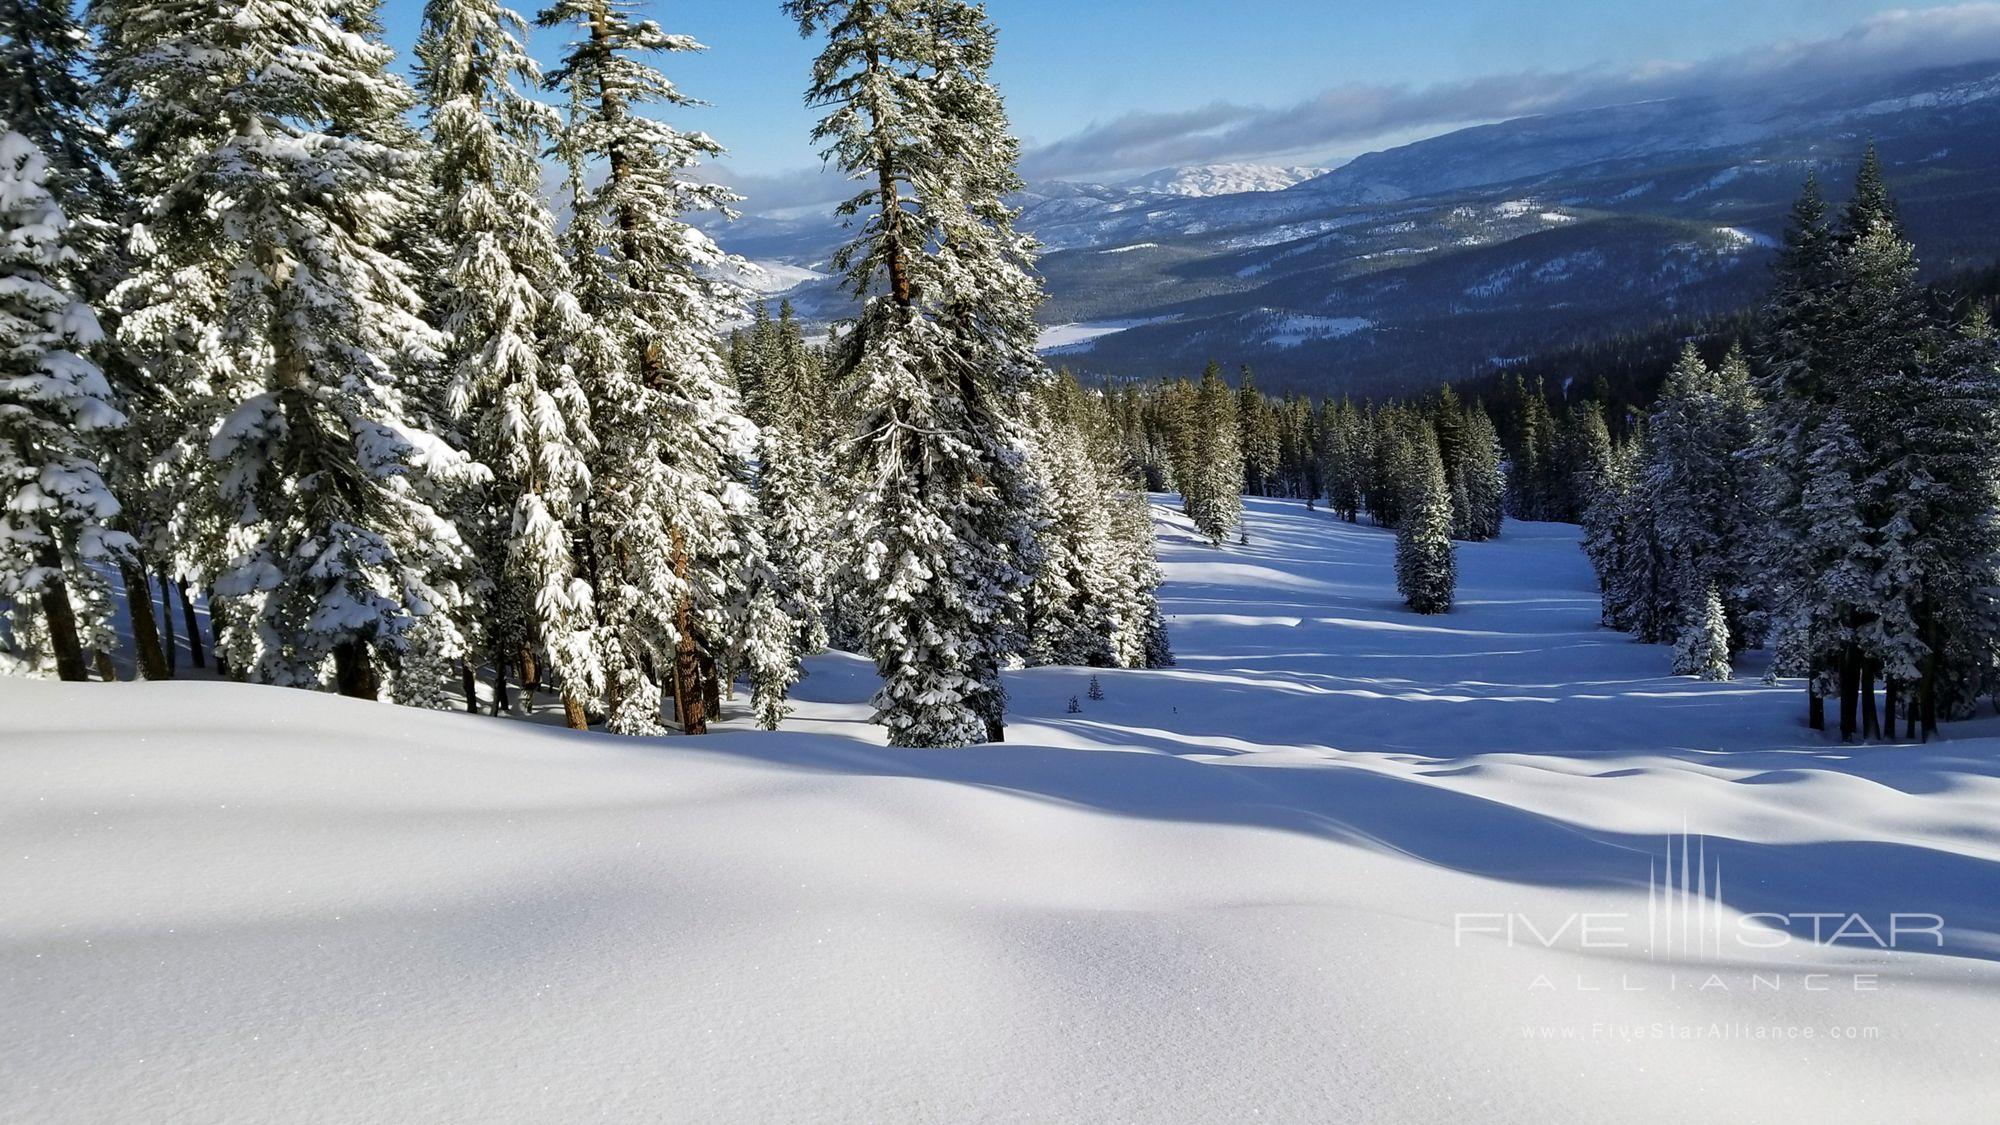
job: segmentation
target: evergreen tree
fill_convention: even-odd
[[[1805,549],[1816,531],[1806,501],[1820,429],[1834,401],[1831,298],[1837,266],[1837,247],[1826,204],[1813,177],[1809,176],[1794,207],[1776,267],[1774,288],[1759,318],[1757,384],[1764,405],[1761,427],[1764,437],[1757,455],[1768,468],[1763,506],[1766,518],[1759,537],[1759,567],[1782,610],[1777,619],[1775,673],[1803,676],[1808,681],[1810,725],[1824,730],[1824,698],[1832,692],[1832,644],[1826,634],[1827,622],[1809,607],[1809,591],[1822,564]]]
[[[1763,639],[1765,597],[1752,553],[1758,520],[1757,503],[1762,490],[1752,453],[1758,441],[1753,421],[1757,410],[1742,355],[1733,352],[1722,372],[1711,370],[1691,346],[1673,372],[1650,424],[1645,493],[1668,572],[1665,579],[1676,618],[1696,613],[1710,590],[1719,590],[1731,629],[1731,654]]]
[[[613,0],[559,0],[537,16],[544,26],[576,25],[580,31],[545,84],[565,95],[570,109],[556,150],[570,168],[571,260],[588,329],[577,342],[579,380],[595,406],[588,564],[594,574],[610,729],[622,734],[652,734],[662,729],[663,680],[670,686],[681,726],[687,734],[703,734],[718,703],[721,662],[743,625],[756,573],[765,563],[752,494],[745,483],[758,436],[732,386],[717,341],[736,292],[713,277],[725,256],[683,217],[692,210],[725,210],[734,197],[724,189],[696,181],[690,171],[722,150],[704,134],[686,133],[639,113],[646,106],[684,107],[695,103],[648,62],[648,56],[702,50],[687,36],[670,34]]]
[[[563,688],[566,716],[572,728],[586,729],[588,706],[602,697],[604,673],[594,647],[595,598],[573,555],[590,483],[587,460],[592,451],[589,402],[561,354],[583,330],[551,214],[541,196],[539,153],[559,125],[553,113],[526,94],[541,78],[525,48],[520,18],[491,0],[430,0],[417,52],[441,198],[436,234],[450,249],[437,316],[450,341],[446,354],[450,408],[467,422],[474,454],[496,474],[487,505],[472,522],[485,569],[500,584],[489,622],[490,656],[497,670],[544,651]]]
[[[830,161],[866,185],[839,210],[867,220],[862,231],[834,260],[863,310],[837,343],[832,365],[858,420],[847,472],[857,483],[848,538],[864,547],[854,584],[866,594],[865,640],[884,682],[875,699],[875,716],[900,746],[956,746],[1001,738],[1004,695],[998,670],[1021,650],[1021,595],[1037,564],[1020,416],[1023,394],[1044,375],[1033,349],[1039,288],[1032,276],[1033,244],[1015,230],[1005,197],[1018,187],[1017,152],[989,78],[996,35],[979,8],[953,0],[790,0],[785,8],[807,36],[824,33],[826,44],[815,64],[808,101],[829,111],[814,131]]]
[[[1357,522],[1362,503],[1362,481],[1366,455],[1362,440],[1360,417],[1351,402],[1343,400],[1337,407],[1330,401],[1322,405],[1318,447],[1319,472],[1329,506],[1334,513],[1346,522]]]
[[[1398,588],[1410,609],[1428,615],[1447,613],[1452,607],[1456,582],[1456,562],[1452,534],[1451,500],[1435,438],[1426,431],[1415,443],[1418,472],[1410,482],[1407,509],[1397,531],[1396,563]]]
[[[1211,362],[1192,398],[1186,479],[1182,485],[1189,514],[1198,532],[1218,546],[1240,525],[1242,513],[1243,458],[1240,443],[1237,402],[1221,376],[1219,367]]]
[[[1723,682],[1732,679],[1729,624],[1721,595],[1711,586],[1703,595],[1688,606],[1675,647],[1674,675],[1694,676],[1712,682]]]
[[[212,583],[222,647],[234,671],[273,682],[317,687],[331,664],[333,685],[345,694],[374,698],[386,661],[399,699],[434,699],[437,687],[413,671],[455,658],[453,630],[430,628],[463,600],[468,550],[431,497],[476,483],[480,470],[423,426],[418,373],[437,359],[437,336],[423,323],[411,272],[387,250],[407,213],[416,156],[377,129],[411,107],[410,90],[387,72],[390,52],[365,31],[371,6],[286,2],[227,11],[159,6],[146,0],[102,0],[93,11],[104,37],[103,68],[125,144],[120,162],[143,219],[132,231],[133,275],[121,285],[120,340],[156,390],[148,411],[174,435],[154,464],[180,540],[176,570]]]
[[[1248,495],[1269,495],[1278,469],[1281,450],[1279,420],[1270,402],[1257,389],[1250,369],[1244,368],[1236,412],[1238,445],[1244,472],[1242,492]]]
[[[1505,478],[1500,440],[1493,423],[1482,405],[1474,402],[1465,415],[1462,447],[1456,469],[1457,483],[1462,486],[1465,506],[1463,538],[1475,541],[1487,541],[1500,536],[1503,521]]]
[[[12,632],[44,638],[62,680],[87,680],[86,637],[99,649],[108,630],[109,606],[93,567],[116,559],[129,549],[129,539],[110,528],[119,511],[94,459],[91,439],[125,424],[105,377],[81,352],[98,342],[101,330],[72,279],[79,259],[66,240],[70,225],[49,190],[47,161],[30,138],[12,131],[0,133],[0,604],[13,603]],[[80,636],[75,588],[84,590],[83,632]]]

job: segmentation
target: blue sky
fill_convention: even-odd
[[[1822,43],[1901,56],[1964,44],[1956,29],[1967,20],[2000,44],[2000,4],[1893,4],[1874,0],[1191,0],[987,0],[1002,39],[997,74],[1035,174],[1076,176],[1209,159],[1332,160],[1471,120],[1487,105],[1497,116],[1626,92],[1681,92],[1647,86],[1663,72],[1684,85],[1716,66],[1723,75],[1796,63]],[[675,61],[672,75],[686,91],[715,104],[674,122],[708,131],[731,150],[728,173],[755,192],[817,163],[806,138],[812,118],[800,99],[813,44],[801,40],[774,0],[654,0],[641,7],[670,30],[693,34],[711,47],[706,56]],[[416,36],[421,0],[387,0],[385,19],[393,45],[406,52]],[[562,32],[537,32],[536,54],[552,59]],[[1342,114],[1357,115],[1352,124],[1328,124]]]

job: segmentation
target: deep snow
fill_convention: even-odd
[[[793,732],[637,742],[224,684],[0,685],[0,1117],[27,1122],[762,1120],[1689,1120],[1989,1120],[2000,1098],[2000,728],[1971,723],[1930,748],[1840,748],[1802,730],[1796,690],[1669,678],[1667,653],[1595,628],[1596,602],[1570,527],[1509,524],[1503,541],[1462,548],[1459,611],[1419,620],[1394,601],[1390,536],[1277,501],[1249,503],[1250,546],[1211,550],[1162,509],[1175,670],[1097,673],[1107,698],[1088,700],[1088,671],[1016,674],[1010,744],[959,752],[887,750],[864,720],[871,673],[852,657],[816,660]],[[1940,917],[1944,943],[1905,932],[1896,951],[1785,934],[1742,916],[1818,912],[1886,930],[1893,915]]]

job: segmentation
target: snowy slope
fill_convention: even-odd
[[[1850,750],[1806,740],[1791,691],[1670,679],[1666,654],[1600,630],[1573,528],[1511,524],[1503,541],[1463,549],[1462,609],[1443,619],[1413,618],[1393,598],[1390,536],[1279,502],[1251,502],[1251,546],[1212,551],[1163,514],[1176,669],[1099,673],[1106,699],[1088,700],[1088,672],[1050,669],[1015,676],[1013,742],[964,752],[890,751],[863,721],[869,669],[845,656],[818,660],[795,731],[641,743],[226,684],[0,687],[0,1120],[26,1122],[1246,1120],[1987,1120],[2000,1098],[2000,740],[1970,728],[1933,747]],[[1946,948],[1819,944],[1740,921],[1747,913],[1940,914]],[[1683,893],[1656,894],[1676,832],[1697,841]]]

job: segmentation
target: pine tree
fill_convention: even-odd
[[[100,328],[73,281],[79,258],[66,242],[69,224],[49,190],[47,161],[29,137],[12,131],[0,133],[0,603],[14,602],[12,632],[45,637],[59,677],[74,681],[87,680],[85,636],[99,649],[108,630],[108,604],[92,566],[117,560],[131,547],[128,538],[110,527],[120,511],[94,460],[91,439],[125,424],[101,371],[80,353],[100,340]],[[73,587],[83,590],[82,635]]]
[[[1418,613],[1429,615],[1448,613],[1453,604],[1456,581],[1456,562],[1452,534],[1451,501],[1435,439],[1427,430],[1416,443],[1418,472],[1410,481],[1406,511],[1398,528],[1396,558],[1398,588],[1409,608]]]
[[[1466,538],[1476,541],[1487,541],[1498,537],[1502,530],[1504,505],[1505,475],[1502,465],[1503,455],[1497,430],[1482,405],[1474,403],[1465,415],[1463,443],[1457,470],[1462,481],[1466,500]]]
[[[1733,352],[1721,371],[1712,370],[1690,346],[1670,376],[1649,426],[1649,460],[1644,487],[1667,570],[1666,583],[1676,618],[1698,611],[1709,589],[1720,590],[1731,628],[1731,654],[1763,639],[1765,618],[1763,585],[1753,557],[1758,500],[1763,490],[1753,452],[1759,441],[1753,425],[1757,410],[1745,361]]]
[[[1692,676],[1711,682],[1726,682],[1732,678],[1729,624],[1721,595],[1712,585],[1703,596],[1688,606],[1676,644],[1673,670],[1675,675]]]
[[[116,278],[114,236],[118,209],[118,191],[112,172],[112,147],[99,116],[99,98],[88,77],[89,36],[76,20],[74,6],[64,0],[10,0],[0,5],[0,73],[9,76],[0,86],[0,125],[22,135],[40,152],[46,164],[46,189],[70,224],[68,243],[77,257],[73,281],[88,301],[101,301]]]
[[[1831,296],[1837,265],[1835,236],[1815,178],[1809,176],[1794,207],[1776,268],[1774,289],[1759,318],[1757,388],[1764,403],[1758,459],[1768,467],[1763,504],[1765,519],[1757,539],[1759,567],[1781,609],[1776,621],[1776,658],[1772,673],[1802,676],[1808,681],[1810,726],[1824,730],[1824,702],[1831,677],[1832,646],[1824,631],[1826,624],[1807,604],[1818,567],[1805,547],[1815,530],[1805,502],[1820,428],[1834,401]]]
[[[1517,446],[1510,457],[1507,467],[1507,509],[1515,518],[1528,521],[1544,521],[1556,518],[1552,501],[1550,479],[1558,470],[1556,462],[1556,425],[1541,384],[1529,391],[1517,378],[1514,394],[1521,400],[1520,429]]]
[[[1343,400],[1336,409],[1330,402],[1323,405],[1320,432],[1320,470],[1329,505],[1340,518],[1350,523],[1357,522],[1363,501],[1363,482],[1369,457],[1366,445],[1363,419],[1350,401]]]
[[[1219,365],[1210,364],[1193,394],[1190,411],[1186,478],[1182,485],[1188,512],[1198,532],[1218,547],[1240,524],[1242,512],[1243,457],[1240,443],[1237,402],[1221,376]]]
[[[390,52],[365,31],[372,6],[287,2],[222,12],[161,7],[146,0],[101,0],[93,12],[104,33],[103,67],[126,143],[120,162],[143,219],[132,231],[133,275],[121,285],[120,341],[157,391],[147,411],[172,431],[154,475],[172,483],[162,504],[181,533],[175,570],[211,582],[222,647],[237,672],[288,685],[321,686],[329,663],[340,692],[376,697],[384,661],[395,671],[442,663],[453,631],[417,629],[462,602],[469,553],[431,497],[478,481],[479,469],[420,424],[426,409],[411,399],[421,371],[437,359],[437,335],[423,322],[411,272],[386,249],[406,216],[416,156],[383,136],[413,100],[407,87],[388,73]],[[400,699],[430,698],[436,687],[406,673],[393,681]]]
[[[1251,370],[1244,368],[1238,395],[1237,418],[1237,438],[1244,474],[1241,490],[1246,495],[1269,495],[1280,460],[1280,435],[1278,419],[1269,400],[1258,391]]]
[[[683,217],[690,211],[725,210],[734,197],[723,188],[695,181],[690,170],[722,151],[707,135],[683,132],[640,113],[645,106],[684,107],[695,103],[649,63],[647,56],[701,50],[692,38],[668,33],[613,0],[559,0],[537,16],[543,26],[575,25],[581,31],[544,84],[566,96],[569,108],[556,151],[569,167],[571,261],[588,329],[577,342],[578,379],[594,405],[593,494],[583,519],[590,532],[586,572],[594,574],[609,726],[619,734],[652,734],[662,729],[662,681],[670,685],[682,728],[687,734],[704,734],[718,699],[720,664],[747,615],[755,572],[765,564],[747,472],[758,438],[731,384],[717,340],[737,294],[713,276],[724,255]]]
[[[586,729],[588,708],[602,697],[604,674],[594,646],[595,596],[573,553],[589,488],[590,406],[570,367],[560,360],[567,342],[583,331],[552,216],[541,195],[539,152],[559,121],[525,92],[540,84],[539,70],[525,50],[521,18],[490,0],[430,0],[417,52],[441,198],[436,234],[450,249],[438,319],[451,340],[446,353],[450,409],[467,422],[474,454],[496,474],[487,506],[474,523],[485,570],[500,583],[490,654],[496,669],[543,652],[562,686],[568,723]]]
[[[896,746],[958,746],[1002,737],[1004,700],[999,668],[1022,650],[1022,592],[1039,562],[1029,514],[1033,509],[1021,421],[1026,391],[1045,376],[1033,346],[1040,290],[1032,275],[1033,244],[1015,230],[1006,197],[1019,187],[1018,150],[988,75],[997,37],[980,8],[953,0],[790,0],[785,7],[807,37],[823,33],[827,44],[815,63],[809,101],[829,110],[814,132],[830,160],[866,186],[839,211],[867,219],[860,236],[836,255],[835,266],[864,307],[836,345],[832,366],[858,421],[847,472],[858,483],[847,538],[864,546],[854,584],[867,595],[866,640],[883,680],[874,712]]]

